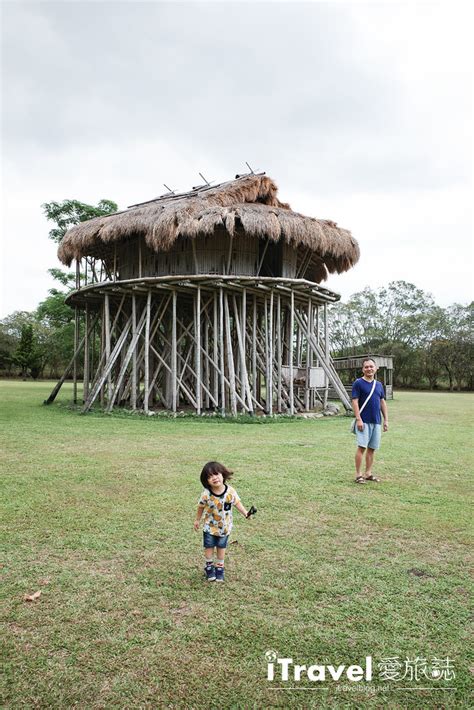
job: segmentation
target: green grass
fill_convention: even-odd
[[[5,707],[157,708],[246,708],[257,707],[414,708],[469,707],[470,662],[467,656],[468,623],[469,475],[472,465],[468,444],[474,397],[466,394],[399,393],[389,404],[391,427],[375,460],[382,484],[353,485],[354,440],[345,417],[290,421],[267,425],[204,420],[92,415],[82,416],[64,406],[72,391],[66,385],[52,407],[40,405],[51,389],[52,383],[3,382],[0,386],[2,400],[4,564]],[[409,683],[374,681],[370,684],[292,682],[302,689],[324,685],[322,691],[275,691],[266,677],[265,651],[272,649],[300,664],[355,664],[371,654],[375,663],[386,656],[454,658],[455,681],[411,683],[420,687],[455,686],[456,691],[395,691]],[[202,575],[201,536],[191,530],[200,489],[199,475],[203,462],[217,458],[235,471],[234,484],[247,507],[254,503],[259,514],[248,522],[237,514],[227,558],[225,586],[206,583]],[[24,602],[24,595],[42,591],[38,602]]]

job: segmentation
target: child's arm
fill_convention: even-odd
[[[194,526],[194,530],[197,531],[199,530],[200,522],[203,513],[204,507],[204,506],[199,505],[197,509],[196,518],[193,525]]]
[[[240,500],[235,504],[235,506],[240,513],[245,517],[247,518],[248,514],[248,512],[243,505]]]

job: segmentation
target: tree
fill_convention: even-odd
[[[59,243],[69,228],[81,222],[89,220],[96,217],[114,213],[119,209],[116,203],[107,199],[103,199],[98,202],[97,206],[91,205],[75,200],[64,200],[61,202],[52,202],[42,204],[43,211],[48,220],[55,223],[56,226],[51,229],[48,236],[52,240]],[[48,270],[50,274],[64,286],[68,286],[72,288],[75,281],[75,274],[63,270],[58,268],[52,268]]]
[[[40,357],[34,336],[32,323],[22,325],[20,340],[18,346],[13,355],[13,362],[20,367],[22,377],[26,377],[29,370],[32,377],[36,379],[40,371]]]
[[[80,222],[87,221],[95,217],[111,214],[117,211],[118,207],[116,203],[107,199],[103,199],[98,202],[97,206],[91,205],[75,200],[64,200],[61,202],[55,202],[45,203],[41,206],[48,220],[53,222],[57,225],[49,231],[49,238],[58,243],[59,243],[68,229],[72,226]]]

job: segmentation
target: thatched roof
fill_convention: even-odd
[[[332,221],[306,217],[291,210],[288,204],[280,202],[277,196],[277,187],[274,181],[263,174],[250,174],[216,186],[202,186],[184,194],[170,194],[145,203],[133,206],[125,211],[93,219],[74,226],[66,233],[58,248],[58,258],[69,267],[73,259],[79,259],[98,250],[102,246],[109,245],[137,235],[143,235],[148,246],[156,252],[167,251],[180,236],[195,238],[212,234],[215,230],[224,228],[228,233],[238,235],[241,230],[249,236],[277,241],[282,239],[296,248],[301,246],[314,252],[324,264],[329,273],[344,272],[353,266],[359,259],[358,244],[349,231],[340,228]]]

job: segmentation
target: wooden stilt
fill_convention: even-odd
[[[201,370],[201,354],[200,350],[201,344],[201,291],[199,285],[196,294],[195,307],[196,311],[195,322],[195,358],[196,380],[196,391],[197,413],[199,416],[202,412],[202,408],[201,395],[202,397],[201,384],[202,377]]]
[[[282,413],[282,353],[281,330],[281,298],[280,293],[277,294],[276,319],[276,337],[277,359],[277,409],[278,413]]]
[[[224,295],[225,321],[227,355],[229,374],[230,389],[231,411],[233,416],[237,416],[237,402],[236,391],[235,372],[231,336],[231,327],[227,292]]]
[[[327,367],[329,368],[330,364],[329,335],[328,318],[327,311],[327,307],[326,302],[323,307],[324,319],[324,356]],[[326,408],[328,403],[329,383],[329,379],[326,373],[325,376],[324,404],[324,408]]]
[[[75,306],[74,335],[74,350],[75,354],[78,350],[79,344],[79,332],[80,328],[79,313],[77,306]],[[73,359],[73,400],[74,404],[77,404],[77,360],[75,356]]]
[[[309,411],[310,405],[310,384],[311,362],[311,350],[310,339],[311,333],[310,331],[312,319],[312,309],[311,300],[309,300],[308,305],[307,319],[306,340],[306,374],[305,397],[305,407],[306,411]]]
[[[219,289],[219,339],[220,359],[221,381],[221,414],[225,418],[226,410],[225,374],[225,365],[224,342],[224,315],[223,292],[222,285]]]
[[[268,409],[270,416],[273,412],[273,371],[274,361],[273,346],[274,342],[273,325],[273,316],[274,296],[273,289],[270,293],[268,321],[268,334],[269,332],[268,347],[269,373],[269,377],[267,385],[267,393],[269,405]]]
[[[243,402],[247,398],[248,407],[247,408],[250,413],[253,414],[252,394],[251,393],[247,372],[245,355],[244,344],[241,327],[236,298],[233,296],[234,314],[236,325],[236,329],[241,365],[242,397]]]
[[[214,397],[215,401],[218,402],[219,394],[219,378],[217,365],[218,361],[218,295],[215,291],[213,299],[213,357],[215,365],[213,369],[213,377],[214,389],[213,387]]]
[[[291,290],[290,303],[289,347],[289,376],[290,414],[292,417],[294,414],[294,382],[293,359],[294,324],[294,292]]]
[[[148,290],[146,306],[145,335],[145,341],[144,364],[145,368],[144,375],[144,400],[143,407],[145,412],[148,413],[149,409],[149,395],[150,353],[150,330],[151,308],[151,290]],[[134,350],[136,347],[136,338],[133,339],[134,345]]]
[[[84,330],[85,334],[84,349],[84,357],[83,380],[83,401],[87,400],[89,389],[89,372],[90,354],[89,350],[90,338],[91,333],[89,331],[89,308],[87,303],[85,307],[84,322]]]
[[[137,350],[135,346],[132,356],[132,367],[131,388],[130,401],[132,410],[136,410],[137,406],[137,388],[138,384],[137,377]],[[132,296],[132,338],[136,341],[137,322],[136,305],[136,297],[134,293]]]
[[[256,340],[257,336],[257,296],[255,293],[253,300],[252,323],[252,385],[253,395],[254,399],[257,399],[257,344]]]
[[[75,349],[73,356],[69,362],[62,376],[58,382],[53,389],[50,395],[47,400],[44,400],[44,404],[51,404],[55,399],[64,382],[73,368],[82,349],[84,345],[85,339],[85,334]],[[92,324],[91,323],[90,331],[94,328],[98,318],[98,316],[96,316]]]
[[[176,414],[177,408],[177,294],[176,290],[173,290],[172,299],[172,327],[171,360],[171,387],[172,411]]]

